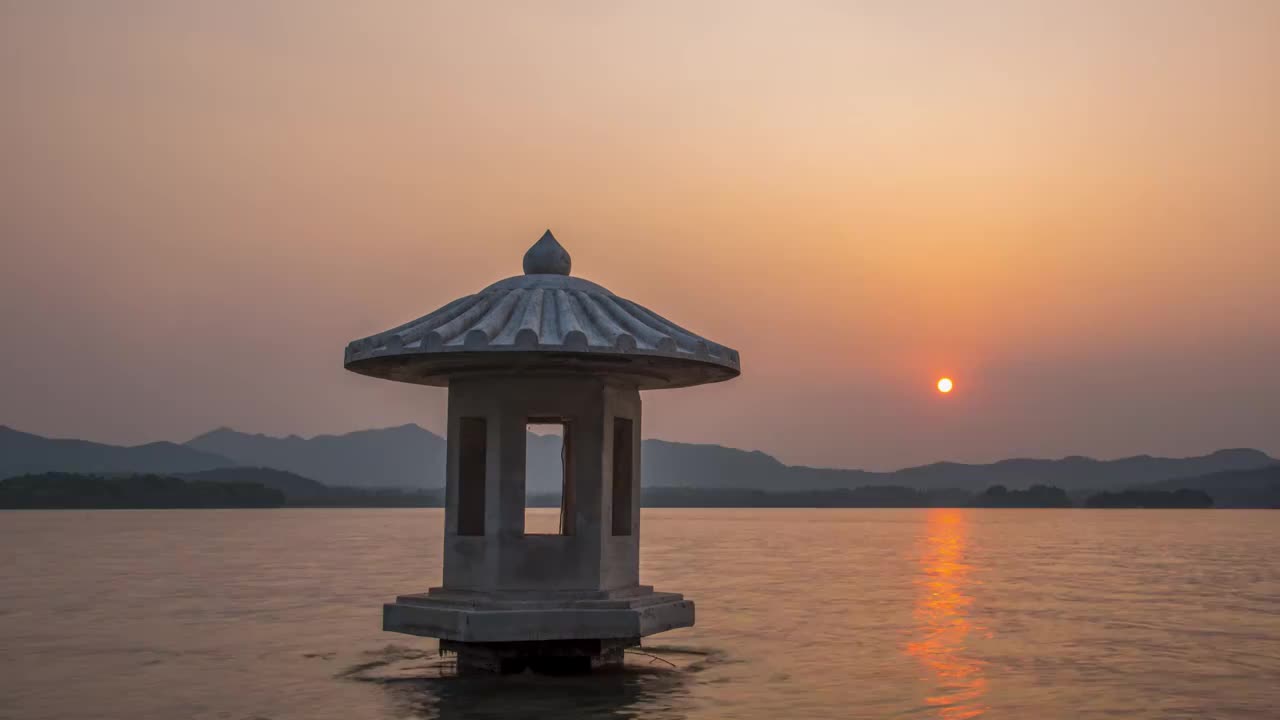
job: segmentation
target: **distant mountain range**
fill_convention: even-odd
[[[213,469],[238,464],[230,458],[189,446],[166,442],[158,442],[128,447],[115,446],[74,439],[52,439],[0,426],[0,479],[31,473],[59,472],[94,473],[182,473]]]
[[[647,439],[644,444],[643,482],[645,486],[715,489],[743,489],[773,491],[805,491],[877,486],[898,486],[921,490],[959,489],[976,492],[997,484],[1013,489],[1024,489],[1034,484],[1052,485],[1069,491],[1128,487],[1228,470],[1250,469],[1276,464],[1276,460],[1262,452],[1250,449],[1221,450],[1205,456],[1182,458],[1159,458],[1145,455],[1106,461],[1082,457],[1055,459],[1011,459],[988,464],[937,463],[887,472],[841,469],[828,469],[785,465],[769,455],[710,445],[695,445]]]
[[[219,428],[181,445],[162,442],[127,448],[76,440],[50,439],[0,426],[0,478],[39,472],[145,472],[185,474],[234,466],[253,466],[290,472],[332,486],[436,490],[444,486],[445,439],[414,424],[338,435],[272,437]],[[975,493],[997,483],[1018,490],[1034,484],[1052,485],[1068,491],[1120,489],[1229,471],[1250,470],[1274,465],[1278,462],[1261,451],[1246,449],[1223,450],[1204,456],[1184,458],[1135,457],[1104,461],[1081,457],[1057,459],[1012,459],[989,464],[938,463],[888,472],[790,466],[760,451],[747,451],[719,446],[645,440],[642,446],[644,487],[704,490],[733,489],[773,492],[817,491],[891,485],[921,490],[959,489]],[[534,494],[557,492],[560,484],[560,437],[529,434],[529,493]]]
[[[446,443],[444,438],[413,424],[381,429],[354,432],[341,435],[319,435],[308,439],[293,435],[281,437],[242,433],[226,428],[219,428],[188,441],[184,446],[195,451],[231,458],[235,464],[275,468],[295,473],[331,486],[372,487],[394,487],[420,489],[443,488],[446,457]]]

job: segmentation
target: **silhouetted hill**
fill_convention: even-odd
[[[129,447],[115,446],[73,439],[52,439],[0,426],[0,479],[19,475],[50,472],[101,473],[171,473],[192,472],[236,464],[225,457],[196,448],[165,442],[158,442]]]
[[[281,438],[258,434],[246,434],[222,427],[186,442],[187,447],[220,454],[235,461],[227,464],[269,467],[293,472],[331,486],[424,488],[442,488],[445,465],[445,439],[416,425],[361,431],[340,435],[321,435],[305,439],[295,435]]]
[[[395,488],[361,488],[342,486],[327,486],[316,481],[287,471],[256,467],[232,467],[181,475],[183,479],[191,481],[240,484],[249,483],[263,486],[283,493],[287,507],[443,507],[442,490],[427,490],[411,491]]]
[[[1280,508],[1280,464],[1273,464],[1268,466],[1244,470],[1230,470],[1191,477],[1177,478],[1151,484],[1135,489],[1142,490],[1173,490],[1186,489],[1203,491],[1213,498],[1215,506],[1221,508]]]
[[[1273,463],[1273,459],[1260,451],[1249,449],[1219,450],[1206,456],[1183,458],[1165,458],[1143,455],[1113,460],[1100,460],[1076,456],[1056,460],[1036,459],[1013,459],[982,465],[939,463],[891,472],[886,475],[887,482],[920,488],[958,487],[973,489],[999,483],[1010,488],[1026,488],[1034,484],[1051,485],[1065,490],[1117,488],[1232,469],[1251,468]]]
[[[672,487],[710,489],[742,489],[780,492],[785,491],[839,489],[881,484],[879,474],[858,470],[831,470],[785,465],[772,456],[759,451],[748,451],[708,444],[690,444],[651,439],[642,442],[642,485],[648,487]]]
[[[967,507],[973,498],[971,493],[956,490],[922,491],[896,486],[868,486],[850,489],[818,490],[787,492],[768,492],[757,490],[713,489],[697,489],[670,487],[643,488],[642,495],[642,507],[709,507],[810,508],[906,508],[929,507]]]
[[[1125,509],[1203,509],[1213,507],[1214,502],[1210,495],[1202,491],[1186,488],[1175,490],[1127,490],[1116,492],[1105,492],[1094,494],[1088,497],[1084,505],[1088,508],[1100,509],[1104,508]]]
[[[19,476],[0,481],[0,509],[70,509],[255,508],[281,507],[286,501],[283,493],[257,483],[188,481],[175,477],[153,474],[107,476],[69,473],[46,473]]]
[[[314,480],[286,471],[260,467],[229,467],[190,473],[184,473],[178,476],[185,480],[197,482],[240,483],[254,483],[282,492],[291,504],[297,503],[330,496],[334,490]]]

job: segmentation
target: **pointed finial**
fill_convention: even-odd
[[[523,259],[524,274],[547,274],[570,275],[571,259],[569,254],[559,243],[548,229],[534,245],[529,248]]]

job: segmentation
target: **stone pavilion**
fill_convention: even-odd
[[[571,257],[548,230],[523,256],[524,274],[504,279],[411,322],[350,343],[345,351],[345,368],[372,377],[448,388],[448,412],[443,583],[427,592],[402,595],[384,606],[383,630],[439,638],[441,650],[457,652],[460,669],[564,671],[621,663],[624,648],[637,645],[642,637],[695,623],[693,601],[639,583],[641,391],[684,387],[727,380],[740,375],[739,355],[589,281],[570,275]],[[558,533],[526,533],[526,429],[531,424],[556,424],[562,434],[562,483]]]

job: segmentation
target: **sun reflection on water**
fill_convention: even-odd
[[[954,720],[978,717],[985,712],[986,707],[982,700],[988,689],[982,662],[967,655],[969,637],[978,631],[969,614],[973,598],[965,593],[971,566],[964,561],[967,542],[968,516],[964,510],[936,509],[928,512],[927,530],[919,560],[921,573],[917,581],[919,588],[914,613],[917,624],[913,632],[913,641],[907,644],[905,651],[928,670],[935,688],[924,700],[928,705],[937,709],[939,719]]]

